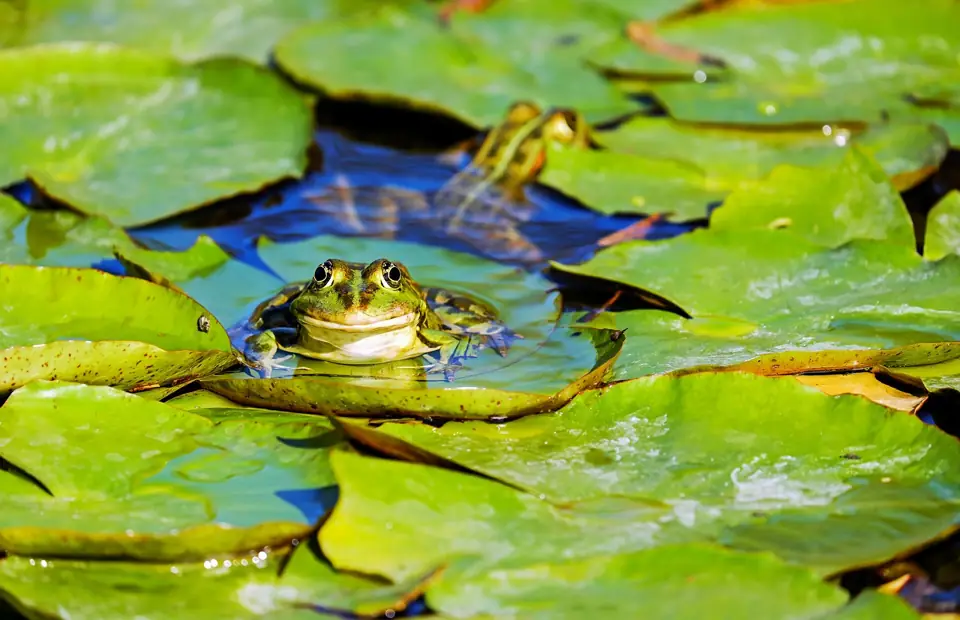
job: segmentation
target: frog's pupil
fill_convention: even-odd
[[[401,273],[398,267],[392,264],[388,264],[386,270],[386,277],[389,283],[396,285],[400,283],[401,277]]]
[[[325,265],[322,264],[315,269],[314,279],[319,282],[324,282],[328,276],[328,271]]]

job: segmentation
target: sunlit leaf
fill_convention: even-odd
[[[49,556],[124,557],[159,560],[202,559],[212,554],[238,552],[282,543],[305,535],[317,517],[331,506],[322,503],[322,489],[333,483],[324,448],[336,443],[337,432],[321,417],[276,420],[263,416],[252,419],[215,421],[166,405],[108,388],[53,382],[35,382],[13,393],[0,411],[0,456],[37,480],[50,494],[12,473],[0,472],[5,509],[0,517],[0,546],[12,554]]]
[[[152,222],[221,198],[257,189],[282,177],[299,176],[305,166],[312,121],[306,99],[268,71],[238,60],[222,59],[191,65],[180,64],[164,56],[94,44],[65,44],[0,51],[0,70],[6,77],[0,96],[0,139],[6,146],[0,159],[0,186],[29,177],[47,193],[85,213],[99,215],[122,227]]]
[[[166,384],[217,372],[235,364],[227,334],[217,319],[190,298],[160,286],[137,279],[119,277],[90,269],[55,268],[0,264],[0,286],[5,302],[0,310],[0,358],[3,362],[0,377],[0,390],[7,391],[36,379],[55,379],[121,387],[125,389]]]
[[[952,254],[960,254],[960,190],[953,190],[938,202],[929,212],[927,218],[927,225],[924,246],[924,258],[935,261]]]

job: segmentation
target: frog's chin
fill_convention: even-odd
[[[316,352],[318,358],[346,364],[366,364],[390,361],[418,356],[431,350],[419,339],[419,323],[414,315],[405,315],[400,317],[368,326],[346,326],[338,324],[312,320],[301,320],[300,344]]]

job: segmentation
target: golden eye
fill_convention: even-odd
[[[399,289],[402,281],[402,271],[398,266],[388,261],[383,261],[381,269],[382,279],[385,286],[394,289]]]
[[[333,265],[331,261],[327,260],[316,268],[314,275],[314,280],[318,283],[325,287],[332,284],[333,277]]]

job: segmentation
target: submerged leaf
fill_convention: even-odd
[[[119,226],[131,226],[155,221],[221,198],[257,189],[280,178],[300,175],[306,163],[306,148],[310,142],[312,121],[306,99],[266,70],[238,60],[220,59],[187,66],[163,56],[103,45],[65,44],[0,51],[0,72],[7,76],[0,97],[0,139],[7,147],[0,158],[0,186],[30,177],[46,193],[86,213],[102,216]]]

